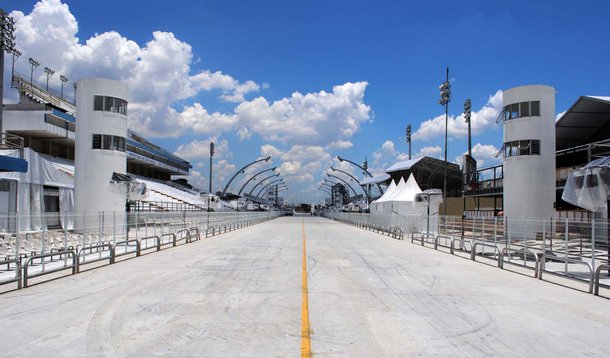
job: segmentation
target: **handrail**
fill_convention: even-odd
[[[155,235],[154,235],[150,236],[144,237],[138,240],[140,240],[140,251],[148,250],[154,248],[156,248],[156,251],[160,251],[159,242],[160,241],[159,236]],[[155,239],[154,246],[147,247],[143,248],[141,243],[145,240],[149,240],[150,239]]]
[[[31,256],[27,259],[25,264],[23,267],[23,286],[24,288],[28,287],[28,279],[68,269],[72,268],[72,274],[76,274],[76,256],[74,250],[66,250],[50,253],[48,253]],[[32,275],[28,275],[28,269],[30,265],[33,260],[38,259],[43,259],[47,257],[52,257],[59,256],[64,255],[72,256],[72,264],[70,265],[58,267],[58,268],[40,272]]]
[[[509,259],[508,263],[525,267],[529,267],[523,263],[523,265],[510,261],[510,256],[509,252],[514,253],[522,253],[526,258],[528,254],[531,254],[535,259],[534,278],[538,278],[539,274],[538,274],[540,267],[540,262],[537,254],[531,250],[527,249],[514,249],[506,247],[501,250],[499,262],[499,268],[503,270],[504,262],[504,257],[509,253]]]
[[[133,253],[134,252],[136,253],[136,257],[142,256],[141,255],[141,245],[140,240],[136,239],[132,239],[130,240],[118,241],[113,245],[114,253],[115,258],[121,256]],[[136,242],[136,250],[134,251],[126,251],[122,253],[118,254],[117,254],[116,250],[117,246],[123,246],[121,245],[129,246],[128,244],[132,242]]]
[[[474,239],[472,243],[471,254],[471,260],[476,261],[476,250],[477,246],[489,247],[494,249],[494,252],[497,252],[498,256],[498,267],[500,267],[501,263],[500,264],[501,255],[501,251],[497,245],[479,241],[475,240]]]
[[[0,260],[0,265],[7,265],[8,268],[11,263],[13,263],[16,265],[15,272],[16,273],[15,278],[8,280],[2,281],[1,280],[0,285],[8,284],[13,282],[17,282],[18,286],[18,289],[22,289],[22,268],[20,260],[16,259],[6,259]]]
[[[107,243],[99,244],[81,247],[78,251],[76,259],[76,273],[80,273],[80,266],[106,260],[109,260],[109,264],[113,264],[115,260],[114,251],[114,245]],[[80,262],[81,254],[86,250],[90,250],[90,254],[92,249],[97,249],[100,248],[108,248],[110,253],[109,257],[100,257],[92,260]]]
[[[589,286],[589,293],[593,293],[594,279],[594,269],[590,263],[566,257],[553,256],[552,260],[566,263],[581,264],[586,265],[589,269],[590,273]],[[539,279],[542,279],[542,274],[545,270],[546,252],[544,252],[539,271]],[[570,278],[575,278],[568,275],[561,275],[551,271],[548,271],[548,273],[563,276]]]
[[[172,233],[166,233],[168,234],[164,234],[160,235],[159,247],[162,246],[164,246],[172,244],[172,248],[176,246],[176,234]],[[164,244],[163,239],[165,237],[170,237],[171,239],[169,242],[165,242]]]
[[[449,248],[450,250],[450,254],[455,254],[455,245],[456,237],[454,236],[442,235],[438,235],[436,236],[435,245],[435,249],[438,249],[439,243],[439,242],[442,238],[445,242],[450,241],[450,244],[446,244],[444,245],[440,244],[440,246]]]
[[[598,296],[599,295],[599,291],[600,283],[599,284],[601,272],[603,269],[610,270],[610,264],[603,264],[599,266],[598,267],[595,271],[595,282],[594,295]]]

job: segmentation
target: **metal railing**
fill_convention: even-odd
[[[610,288],[610,247],[608,238],[610,231],[608,219],[563,218],[533,218],[485,217],[475,218],[414,215],[403,216],[395,214],[388,215],[330,212],[325,212],[324,216],[339,221],[382,233],[389,232],[390,228],[398,226],[407,234],[411,235],[411,242],[425,246],[426,243],[433,244],[435,249],[442,247],[449,248],[451,254],[464,253],[474,261],[478,257],[493,259],[501,269],[507,264],[516,265],[533,270],[534,276],[542,280],[543,274],[551,274],[587,283],[589,292],[598,287]],[[609,271],[607,275],[600,274],[605,270]]]
[[[50,230],[45,223],[51,218],[47,215],[22,215],[18,213],[8,213],[0,214],[0,258],[0,265],[6,265],[6,270],[0,271],[0,285],[17,282],[18,288],[27,287],[28,279],[72,268],[74,273],[78,273],[83,265],[106,261],[108,265],[115,263],[117,257],[128,255],[141,256],[143,251],[150,250],[159,251],[165,246],[175,247],[180,243],[186,244],[201,240],[201,232],[205,232],[207,238],[211,228],[215,228],[212,236],[242,228],[273,219],[281,215],[281,212],[239,212],[204,213],[182,212],[180,213],[124,213],[70,214],[70,218],[64,218],[62,223],[71,225],[71,229]],[[34,220],[41,226],[38,231],[24,231],[18,230],[25,221],[30,226]]]

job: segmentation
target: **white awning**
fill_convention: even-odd
[[[422,159],[424,158],[422,157],[418,157],[420,158],[412,158],[414,159],[398,162],[396,163],[386,170],[386,173],[389,173],[402,170],[408,170]]]
[[[376,184],[379,183],[383,182],[389,179],[390,179],[390,175],[386,174],[380,174],[382,175],[372,177],[368,177],[361,181],[360,180],[360,185]]]

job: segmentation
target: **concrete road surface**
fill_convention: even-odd
[[[283,218],[200,241],[0,295],[1,356],[74,357],[178,356],[211,357],[294,357],[309,349],[314,357],[382,357],[447,356],[462,357],[519,356],[542,357],[577,356],[610,357],[610,300],[472,261],[321,218],[297,217]],[[305,264],[307,285],[301,280]],[[306,261],[302,260],[304,242],[306,246]]]

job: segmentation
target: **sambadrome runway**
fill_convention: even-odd
[[[0,321],[3,337],[0,351],[2,356],[30,356],[107,357],[111,356],[290,357],[310,354],[317,357],[510,356],[610,356],[610,345],[606,342],[610,331],[610,301],[573,289],[423,247],[318,217],[286,217],[211,238],[35,285],[29,288],[0,295]]]

